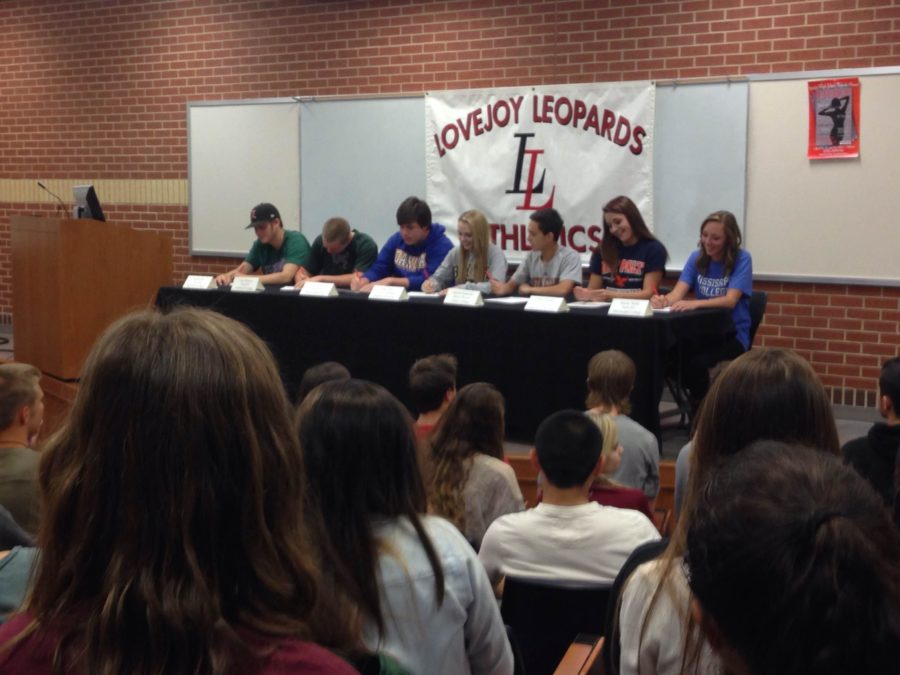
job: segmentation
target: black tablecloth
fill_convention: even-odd
[[[380,383],[408,404],[407,373],[416,358],[449,351],[459,357],[459,386],[479,380],[492,383],[505,395],[507,438],[530,443],[538,424],[550,413],[563,408],[584,409],[586,368],[590,356],[604,349],[621,349],[637,363],[638,375],[632,397],[632,417],[659,436],[658,402],[662,389],[667,353],[678,339],[723,332],[731,326],[728,311],[706,310],[641,318],[606,316],[606,309],[571,309],[566,315],[524,311],[521,306],[506,306],[487,303],[483,308],[446,306],[436,298],[413,298],[406,302],[373,301],[361,294],[342,291],[338,298],[300,297],[297,293],[268,289],[263,293],[235,293],[225,290],[207,291],[165,287],[158,292],[157,303],[162,308],[186,305],[210,308],[245,323],[269,344],[280,366],[285,384],[292,396],[306,368],[326,360],[340,361],[357,377]]]

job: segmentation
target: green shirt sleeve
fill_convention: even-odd
[[[308,268],[311,258],[311,254],[310,246],[307,239],[301,232],[295,231],[286,231],[283,259],[285,263],[290,263]]]
[[[260,249],[261,245],[258,239],[255,239],[248,254],[245,258],[245,261],[255,270],[262,266],[261,252]]]
[[[370,236],[359,232],[355,232],[354,239],[357,249],[357,254],[354,269],[360,272],[364,272],[368,270],[376,260],[378,252],[377,246],[375,242]]]

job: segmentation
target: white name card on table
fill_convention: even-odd
[[[531,295],[526,302],[524,309],[526,311],[532,311],[556,313],[561,313],[569,311],[568,305],[562,297],[536,295]]]
[[[336,286],[333,282],[318,282],[306,281],[300,290],[300,296],[327,297],[339,296]]]
[[[374,285],[369,295],[369,300],[390,301],[396,302],[408,300],[408,295],[405,287],[399,286]]]
[[[258,276],[242,276],[240,277],[235,277],[231,284],[231,290],[234,292],[260,292],[265,289]]]
[[[610,316],[626,316],[643,317],[652,315],[652,311],[649,299],[640,300],[636,299],[613,298],[608,314]]]
[[[197,275],[189,275],[184,282],[182,288],[186,289],[205,290],[214,289],[218,287],[213,276]]]
[[[444,304],[464,306],[479,307],[484,305],[482,294],[479,290],[472,290],[455,287],[451,287],[448,291],[444,299]]]

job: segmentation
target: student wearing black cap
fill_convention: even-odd
[[[300,266],[309,266],[310,248],[308,241],[300,231],[285,230],[278,209],[270,203],[260,203],[250,211],[250,223],[245,229],[254,228],[257,237],[248,254],[238,267],[215,278],[218,285],[231,284],[235,277],[255,274],[260,276],[260,281],[264,284],[293,284],[294,277]]]

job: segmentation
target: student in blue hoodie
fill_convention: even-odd
[[[358,273],[351,283],[351,289],[368,293],[376,285],[387,285],[402,286],[410,290],[420,290],[422,283],[434,273],[453,246],[445,234],[445,227],[436,223],[432,224],[431,210],[426,202],[412,195],[404,200],[397,209],[398,232],[391,236],[382,248],[374,264],[364,273]]]

